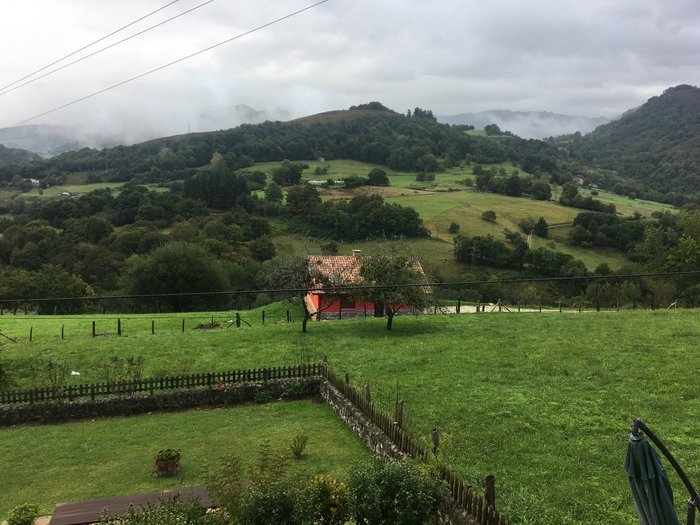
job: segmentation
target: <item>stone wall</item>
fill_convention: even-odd
[[[401,453],[396,445],[375,425],[328,381],[323,381],[320,386],[320,392],[322,397],[326,402],[336,413],[345,424],[351,429],[372,452],[385,456],[396,458],[400,457]]]

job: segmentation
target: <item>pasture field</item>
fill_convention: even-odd
[[[465,235],[493,235],[497,238],[502,239],[504,229],[519,231],[518,220],[530,217],[536,219],[542,216],[550,225],[571,223],[582,210],[563,206],[554,201],[542,201],[474,191],[472,187],[465,184],[465,180],[474,181],[473,166],[457,167],[435,175],[435,181],[417,182],[414,173],[392,171],[383,166],[347,160],[333,160],[322,163],[330,169],[326,175],[314,175],[313,170],[322,164],[316,161],[308,161],[310,168],[303,173],[303,180],[325,180],[329,178],[336,180],[352,175],[365,176],[373,168],[384,168],[390,179],[391,187],[363,187],[350,189],[318,187],[323,199],[348,199],[360,194],[380,194],[389,202],[412,207],[419,213],[432,236],[450,243],[436,253],[428,252],[426,260],[435,267],[444,268],[446,276],[457,276],[460,269],[452,263],[449,269],[444,263],[445,258],[451,257],[451,247],[454,236],[447,231],[451,223],[457,223],[460,228],[459,232]],[[617,269],[627,262],[623,253],[617,250],[594,247],[585,249],[567,245],[565,236],[558,236],[547,240],[535,239],[533,247],[543,246],[572,255],[585,263],[591,271],[604,261],[612,268]],[[619,214],[630,217],[635,211],[647,217],[654,211],[673,210],[672,206],[644,200],[634,200],[601,190],[596,198],[616,205]],[[496,211],[497,219],[495,223],[484,221],[481,217],[486,210]],[[269,172],[280,163],[258,163],[254,168]],[[521,175],[526,173],[508,163],[493,166],[505,169],[507,173],[517,170]],[[275,241],[282,248],[291,241],[279,239]],[[556,186],[553,190],[555,199],[561,189]],[[589,194],[589,190],[581,189],[584,195]],[[411,242],[418,247],[420,242]]]
[[[56,503],[130,494],[206,484],[209,476],[217,471],[224,456],[236,453],[247,466],[254,463],[262,440],[268,440],[274,449],[287,450],[294,436],[304,434],[309,436],[306,459],[290,463],[295,470],[302,469],[310,474],[329,473],[342,479],[353,462],[370,455],[361,443],[325,404],[306,401],[295,401],[220,409],[207,409],[40,426],[24,426],[0,430],[0,470],[3,474],[0,495],[0,519],[5,518],[14,506],[27,502],[39,503],[42,514],[49,514]],[[154,455],[162,448],[175,448],[182,452],[182,468],[174,478],[157,478],[153,477]]]
[[[629,197],[618,195],[612,192],[600,189],[596,190],[599,195],[591,195],[591,189],[580,188],[580,193],[585,196],[590,196],[605,203],[611,203],[615,205],[618,213],[626,216],[633,215],[635,210],[644,216],[649,216],[652,212],[656,211],[676,213],[679,209],[669,204],[639,199],[630,199]]]
[[[541,314],[529,313],[397,317],[393,332],[387,332],[382,318],[312,323],[306,336],[300,333],[299,323],[269,322],[264,326],[254,321],[257,314],[242,314],[253,326],[238,329],[180,332],[180,322],[175,318],[169,328],[164,324],[154,337],[150,332],[151,316],[124,316],[124,336],[91,339],[88,330],[90,316],[73,319],[85,329],[60,341],[59,329],[69,320],[45,318],[1,317],[0,328],[5,334],[21,338],[17,344],[6,343],[0,350],[0,358],[12,380],[25,385],[39,380],[41,364],[50,358],[63,360],[71,370],[81,371],[80,381],[100,380],[99,364],[111,356],[144,355],[144,376],[281,365],[320,360],[326,354],[337,373],[348,372],[354,385],[371,384],[374,402],[390,412],[397,398],[405,400],[407,423],[413,434],[428,443],[431,428],[441,429],[441,459],[466,481],[480,487],[487,473],[497,477],[497,506],[518,524],[574,524],[611,523],[629,525],[638,523],[623,466],[628,427],[633,417],[642,417],[665,442],[694,480],[700,479],[699,444],[695,416],[700,408],[700,394],[690,371],[700,368],[700,316],[697,310]],[[669,473],[680,512],[686,498],[678,478]],[[30,344],[26,336],[31,322],[36,339]]]

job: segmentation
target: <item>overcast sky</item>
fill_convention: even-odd
[[[249,105],[271,119],[287,119],[376,100],[400,112],[419,105],[441,115],[496,109],[531,111],[544,110],[574,115],[613,117],[676,84],[700,85],[700,2],[696,0],[426,0],[331,0],[310,10],[161,71],[31,122],[74,125],[126,134],[127,140],[149,136],[234,127],[247,115],[240,106]],[[6,127],[232,37],[314,3],[301,0],[216,0],[200,9],[62,71],[0,97],[0,127]],[[172,0],[2,0],[0,87],[6,85],[164,5]],[[86,54],[193,7],[207,0],[180,0],[169,7],[72,58]]]

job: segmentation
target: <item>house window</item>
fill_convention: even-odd
[[[354,309],[355,307],[355,301],[353,297],[347,296],[340,296],[341,306],[342,309]]]

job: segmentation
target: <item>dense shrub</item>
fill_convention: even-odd
[[[269,480],[265,479],[253,484],[243,497],[241,504],[241,514],[242,522],[246,525],[299,525],[303,523],[299,515],[298,504],[301,500],[298,486],[286,480]]]
[[[35,504],[22,504],[12,509],[9,515],[8,521],[8,525],[32,525],[34,521],[39,515],[39,507]]]
[[[142,507],[130,507],[126,515],[110,519],[106,514],[102,523],[106,525],[193,525],[223,523],[217,519],[217,514],[207,515],[204,509],[196,503],[186,504],[176,497],[157,505]]]
[[[348,487],[345,484],[328,475],[318,475],[311,480],[306,491],[304,505],[307,511],[307,519],[315,524],[322,525],[343,525],[349,517]]]
[[[348,484],[350,508],[356,522],[371,525],[391,524],[396,525],[422,525],[435,515],[449,494],[449,490],[445,482],[424,472],[414,462],[380,459],[376,458],[366,463],[356,465],[350,473]]]

